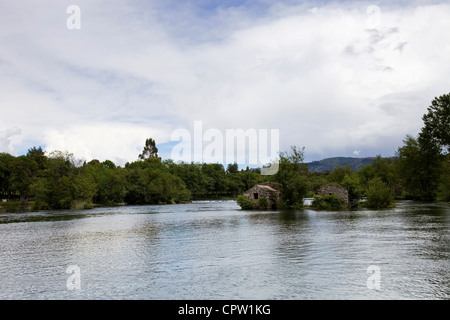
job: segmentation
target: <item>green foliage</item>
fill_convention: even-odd
[[[243,195],[239,195],[236,200],[238,205],[243,209],[246,210],[250,210],[255,209],[255,204],[250,200],[244,196]]]
[[[303,199],[310,188],[308,177],[308,170],[307,166],[303,161],[304,148],[300,149],[295,146],[291,146],[291,150],[290,153],[284,152],[285,153],[280,153],[279,168],[278,172],[274,175],[273,180],[281,185],[280,191],[281,203],[281,207],[288,208],[297,208],[303,206]]]
[[[20,199],[23,204],[28,201],[28,196],[30,192],[30,188],[33,182],[34,176],[37,169],[37,163],[31,159],[25,156],[21,156],[11,160],[9,164],[11,169],[11,173],[9,179],[10,186],[11,190],[15,191],[20,194]]]
[[[428,139],[431,139],[435,145],[445,148],[449,151],[450,143],[450,94],[445,94],[437,98],[432,101],[432,105],[426,110],[428,111],[422,118],[424,125],[420,134],[421,137],[424,136]]]
[[[391,189],[388,185],[383,182],[379,176],[369,181],[366,192],[367,196],[366,206],[370,208],[378,209],[392,207],[394,203],[394,195]]]
[[[444,160],[442,164],[442,169],[440,177],[440,182],[438,188],[438,194],[437,199],[440,201],[450,202],[450,155],[447,155],[447,159]]]
[[[338,184],[340,185],[344,179],[346,175],[350,175],[351,174],[351,170],[349,166],[344,167],[342,166],[338,166],[329,174],[328,178],[328,182],[331,183]]]
[[[319,210],[341,210],[346,209],[346,205],[344,201],[335,195],[326,195],[322,196],[315,196],[311,205],[315,208]]]
[[[128,172],[127,178],[128,186],[124,201],[131,204],[160,204],[179,203],[189,201],[191,196],[190,192],[181,178],[171,174],[165,164],[159,161],[134,162],[136,163],[127,164],[126,168]]]
[[[85,173],[91,177],[93,182],[97,187],[93,199],[94,203],[108,204],[123,203],[127,188],[126,171],[122,168],[117,168],[112,162],[107,160],[102,163],[98,161],[92,161],[85,166]]]
[[[436,196],[440,172],[440,168],[442,161],[442,157],[437,146],[432,144],[431,140],[426,140],[423,135],[421,139],[416,139],[408,135],[404,141],[404,146],[398,149],[398,172],[402,180],[402,183],[406,191],[411,198],[423,201],[430,201],[434,200]]]
[[[151,138],[147,139],[146,139],[144,148],[143,149],[142,153],[138,156],[140,160],[145,160],[154,158],[158,158],[158,149],[157,149],[155,140]]]
[[[364,190],[361,184],[360,178],[358,174],[356,172],[352,172],[350,173],[345,175],[343,179],[342,180],[341,185],[347,188],[349,197],[349,201],[358,200],[363,196]]]
[[[115,204],[119,203],[138,204],[179,203],[204,198],[234,197],[255,185],[264,182],[277,182],[279,186],[282,208],[297,208],[303,206],[303,198],[307,195],[313,195],[317,188],[328,183],[338,183],[348,188],[350,200],[356,200],[366,195],[368,207],[380,208],[392,206],[394,197],[404,197],[422,200],[432,200],[450,201],[450,159],[443,154],[443,150],[449,151],[450,139],[450,94],[435,99],[423,118],[424,126],[417,138],[407,135],[402,146],[397,149],[397,158],[383,158],[379,156],[371,163],[361,168],[359,162],[358,166],[336,167],[330,172],[309,172],[304,160],[304,148],[292,146],[289,152],[280,152],[278,172],[272,176],[261,176],[258,169],[239,170],[237,163],[227,165],[226,171],[222,164],[176,163],[170,160],[160,161],[154,139],[147,139],[138,160],[121,167],[108,160],[103,162],[93,160],[86,164],[68,152],[55,151],[47,155],[40,146],[29,149],[27,155],[16,157],[6,153],[0,153],[0,197],[24,203],[34,196],[36,208],[69,209],[89,208],[96,204]],[[334,196],[315,197],[313,206],[333,210],[342,206],[341,200]],[[243,196],[237,196],[238,204],[245,209],[264,208],[268,206],[266,199],[260,198],[257,205]]]
[[[269,204],[266,198],[263,197],[258,199],[258,205],[259,209],[263,209],[263,210],[268,208]]]

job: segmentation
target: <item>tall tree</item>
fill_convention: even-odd
[[[144,160],[150,159],[153,158],[158,158],[158,149],[157,149],[155,140],[151,138],[147,138],[149,139],[146,139],[145,145],[142,152],[139,156],[139,159]]]
[[[300,149],[296,146],[291,146],[291,152],[281,152],[280,155],[279,170],[273,177],[274,181],[280,183],[281,185],[280,195],[282,200],[282,206],[288,208],[303,207],[303,199],[306,195],[309,188],[309,184],[307,176],[308,170],[307,165],[303,162],[304,156],[304,147]]]
[[[29,149],[26,156],[30,159],[35,161],[38,166],[39,170],[44,170],[46,165],[47,159],[47,157],[41,147],[39,146],[38,148],[34,147]]]
[[[12,159],[10,163],[11,169],[10,183],[12,190],[17,192],[20,196],[21,203],[24,204],[28,202],[28,197],[30,193],[30,188],[34,181],[35,177],[38,167],[37,163],[33,160],[25,156],[21,156]]]
[[[399,148],[397,153],[399,160],[398,166],[400,175],[403,181],[404,187],[413,198],[429,201],[434,200],[436,195],[442,158],[441,154],[435,144],[428,140],[423,135],[421,139],[416,139],[409,134],[404,141],[404,146]]]
[[[432,101],[432,105],[427,109],[428,113],[423,116],[422,119],[424,122],[424,126],[420,134],[419,139],[425,139],[435,143],[449,152],[450,144],[450,94],[445,94],[437,98]]]

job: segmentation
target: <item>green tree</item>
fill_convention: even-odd
[[[280,195],[282,201],[281,205],[287,208],[303,207],[303,199],[306,195],[309,189],[310,189],[307,174],[308,176],[308,166],[303,162],[304,156],[304,148],[301,149],[295,146],[291,146],[291,152],[284,152],[280,153],[279,170],[273,177],[274,181],[280,183],[281,186]]]
[[[437,98],[435,98],[432,102],[431,106],[427,109],[428,111],[422,118],[424,125],[420,134],[421,137],[425,136],[424,138],[428,140],[442,148],[444,148],[449,152],[450,142],[450,94],[445,94]]]
[[[380,177],[377,177],[369,181],[366,192],[367,196],[366,206],[370,208],[378,209],[383,208],[387,208],[392,206],[394,202],[394,193],[388,185],[382,181]]]
[[[238,205],[243,209],[246,210],[250,210],[255,209],[256,206],[255,205],[253,202],[244,196],[243,195],[239,195],[236,200]]]
[[[92,199],[96,191],[96,186],[91,177],[87,175],[83,167],[80,167],[81,161],[75,158],[72,154],[59,151],[54,151],[49,156],[46,163],[46,168],[31,187],[36,199],[35,203],[35,207],[39,209],[71,209],[88,208],[92,206]]]
[[[439,178],[442,159],[439,148],[431,139],[427,139],[427,135],[421,135],[418,140],[408,135],[404,141],[404,146],[398,149],[397,155],[399,159],[398,164],[399,173],[403,181],[404,187],[411,197],[418,200],[429,201],[435,200]]]
[[[26,156],[30,159],[36,162],[37,165],[39,170],[44,170],[46,167],[47,161],[47,157],[45,153],[42,149],[41,147],[35,148],[37,147],[33,147],[29,149]]]
[[[144,160],[150,159],[153,158],[158,158],[158,150],[156,146],[156,142],[152,138],[148,138],[145,142],[145,145],[142,152],[139,156],[139,159]]]
[[[360,181],[359,175],[355,172],[351,172],[350,174],[346,174],[342,180],[341,185],[347,188],[350,202],[356,201],[360,199],[363,195],[364,193],[364,189]]]
[[[159,158],[152,161],[148,161],[144,162],[140,161],[126,164],[125,168],[127,171],[127,192],[125,198],[126,202],[130,204],[143,204],[176,203],[185,202],[190,200],[191,195],[189,191],[181,178],[170,173],[170,165],[161,162]]]
[[[351,174],[351,168],[347,165],[346,167],[342,166],[340,166],[336,167],[332,172],[331,171],[328,177],[328,181],[329,183],[342,184],[343,179],[344,181],[345,176]]]
[[[323,196],[315,196],[311,205],[315,208],[319,210],[342,210],[347,208],[347,207],[344,201],[337,196],[335,195],[325,195]]]
[[[207,182],[207,194],[210,196],[216,196],[223,195],[227,193],[227,187],[226,174],[223,165],[215,163],[209,164],[210,163],[205,163],[201,165],[201,170],[204,175]]]
[[[10,163],[14,162],[15,157],[7,153],[0,153],[0,195],[4,198],[8,198],[11,196],[12,190],[10,181],[11,171],[11,167]]]
[[[450,155],[447,155],[446,159],[443,161],[442,166],[441,174],[440,176],[438,188],[438,198],[436,198],[440,201],[443,201],[450,202]]]
[[[126,171],[122,168],[116,167],[114,163],[108,160],[101,163],[98,161],[91,161],[85,168],[87,174],[92,178],[92,182],[96,185],[96,192],[93,198],[94,203],[103,204],[112,204],[123,203],[127,188]]]
[[[33,160],[25,156],[22,156],[11,159],[10,165],[11,171],[9,181],[11,189],[19,194],[21,203],[24,204],[28,202],[28,197],[30,194],[31,189],[30,188],[34,182],[36,173],[38,169],[37,163]]]
[[[227,173],[231,174],[239,172],[238,171],[238,164],[236,163],[232,164],[228,164],[227,169]]]

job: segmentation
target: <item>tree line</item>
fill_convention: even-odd
[[[271,178],[273,182],[279,183],[283,207],[292,208],[303,206],[303,196],[314,196],[314,190],[325,184],[333,183],[347,187],[351,202],[363,198],[367,199],[367,206],[375,208],[390,207],[395,199],[411,199],[421,201],[450,201],[450,94],[445,94],[433,100],[431,106],[427,108],[427,113],[422,116],[423,126],[417,137],[406,135],[402,146],[397,149],[395,157],[385,158],[378,156],[374,162],[361,168],[357,171],[351,171],[349,167],[337,167],[333,171],[324,173],[309,173],[307,166],[303,163],[304,149],[293,146],[289,152],[280,153],[279,172]]]
[[[77,159],[71,153],[55,151],[47,155],[40,146],[29,149],[26,155],[16,157],[6,153],[0,153],[0,198],[14,200],[20,200],[21,204],[26,204],[30,199],[34,200],[34,208],[39,209],[73,209],[90,208],[95,204],[103,205],[124,204],[163,204],[188,202],[193,199],[202,199],[226,197],[234,197],[255,184],[264,180],[257,170],[238,170],[238,164],[229,164],[226,169],[221,164],[195,163],[175,163],[171,160],[163,160],[156,155],[157,147],[153,148],[153,153],[148,151],[147,145],[137,161],[126,163],[123,167],[117,166],[110,160],[103,161],[95,160],[84,162]]]
[[[6,199],[19,199],[24,205],[32,198],[36,209],[48,209],[89,208],[96,204],[102,205],[123,204],[162,204],[187,202],[194,199],[236,197],[257,183],[268,182],[276,183],[279,187],[283,208],[294,208],[303,206],[303,197],[313,197],[315,192],[322,185],[332,183],[345,186],[349,190],[350,201],[366,197],[369,207],[385,207],[391,205],[394,199],[412,199],[422,201],[450,201],[450,94],[434,99],[423,119],[424,125],[417,138],[407,134],[395,157],[387,158],[378,157],[374,162],[354,172],[348,167],[338,167],[331,171],[319,173],[309,171],[304,161],[304,148],[294,146],[287,152],[281,152],[279,156],[279,171],[273,176],[264,176],[256,169],[239,170],[236,163],[228,164],[226,168],[221,164],[199,163],[175,163],[171,160],[161,160],[154,139],[147,139],[143,150],[136,161],[117,167],[110,159],[102,162],[95,160],[87,162],[76,159],[73,154],[57,151],[48,154],[39,147],[32,147],[24,156],[13,156],[7,153],[0,153],[0,197]]]

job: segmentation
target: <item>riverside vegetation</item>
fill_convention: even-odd
[[[155,140],[146,139],[144,148],[137,161],[126,163],[124,167],[117,166],[111,161],[94,160],[87,162],[76,159],[72,153],[57,151],[47,154],[41,147],[29,149],[27,155],[13,156],[7,153],[0,153],[0,197],[6,199],[18,199],[22,205],[26,205],[30,198],[34,200],[33,205],[35,209],[75,209],[90,208],[96,205],[139,204],[158,204],[181,203],[196,199],[215,198],[234,198],[257,183],[274,182],[280,186],[281,208],[297,208],[303,206],[303,197],[314,196],[315,190],[324,184],[333,183],[347,187],[351,201],[366,198],[365,206],[376,208],[391,207],[396,199],[412,199],[422,201],[450,201],[450,93],[433,100],[428,112],[423,116],[424,126],[417,137],[407,135],[396,153],[396,157],[386,158],[379,156],[371,163],[355,171],[342,166],[326,172],[309,172],[304,160],[304,148],[292,146],[290,152],[281,152],[279,156],[279,170],[274,176],[261,176],[258,169],[238,170],[238,164],[229,164],[226,169],[222,164],[194,163],[174,163],[171,159],[163,160],[158,156]],[[315,199],[315,207],[327,209],[341,206],[333,197]],[[238,202],[243,207],[250,204],[238,196]]]

